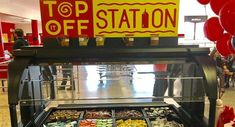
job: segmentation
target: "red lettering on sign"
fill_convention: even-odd
[[[119,11],[117,10],[119,9],[108,9],[108,12],[109,10],[112,14],[112,28],[115,28],[115,12]]]
[[[169,24],[168,23],[168,19],[169,19],[173,27],[177,26],[176,25],[176,13],[177,13],[175,8],[174,11],[173,18],[168,9],[165,9],[165,14],[166,12],[165,17],[165,28],[167,28]]]
[[[104,21],[104,25],[102,26],[98,23],[96,23],[97,27],[100,27],[98,28],[102,29],[106,28],[108,24],[107,20],[103,17],[102,18],[100,14],[102,13],[106,16],[107,16],[107,12],[103,10],[99,10],[96,15],[98,17],[96,18],[100,18],[99,19]]]
[[[123,23],[126,22],[128,28],[130,28],[130,24],[128,18],[126,11],[127,10],[123,10],[123,11],[120,22],[119,27],[120,28],[121,28]]]
[[[136,15],[137,11],[140,11],[140,9],[130,9],[128,10],[133,12],[133,28],[136,28]]]
[[[142,28],[148,28],[149,26],[149,15],[146,10],[146,8],[144,12],[142,15]]]
[[[162,26],[163,22],[163,11],[160,9],[155,9],[152,13],[152,25],[156,28],[160,28]],[[159,24],[156,24],[156,21],[155,19],[159,19],[157,21],[159,21]]]

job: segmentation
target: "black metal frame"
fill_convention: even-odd
[[[181,48],[175,46],[171,47],[164,47],[160,46],[162,47],[144,48],[129,47],[127,48],[107,48],[103,47],[99,48],[89,48],[89,50],[85,48],[80,48],[79,50],[76,48],[69,48],[53,49],[36,47],[32,48],[26,48],[14,52],[15,58],[9,65],[9,74],[8,85],[9,89],[8,93],[9,105],[11,120],[12,127],[18,127],[17,122],[16,105],[18,105],[19,99],[20,83],[21,79],[24,75],[24,70],[30,65],[36,65],[44,63],[50,64],[57,63],[71,62],[74,64],[95,64],[101,62],[124,62],[126,63],[135,61],[157,61],[163,59],[170,59],[174,60],[179,59],[183,59],[191,61],[196,62],[201,69],[204,76],[205,84],[205,90],[210,102],[209,118],[208,125],[210,127],[214,127],[215,117],[215,110],[217,95],[217,89],[216,70],[215,65],[212,59],[208,55],[210,50],[206,48],[186,47],[179,47]]]

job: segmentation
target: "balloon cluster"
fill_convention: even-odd
[[[233,45],[232,42],[233,42],[232,39],[235,35],[235,0],[197,0],[200,4],[205,5],[210,4],[212,10],[217,16],[209,18],[205,23],[204,26],[204,33],[207,38],[211,41],[215,42],[216,44],[217,51],[222,55],[226,57],[231,54],[235,54],[235,50]]]

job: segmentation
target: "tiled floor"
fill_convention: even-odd
[[[225,89],[225,93],[222,98],[224,106],[225,105],[227,105],[233,107],[235,110],[235,87],[231,87],[227,89]]]
[[[7,92],[1,93],[0,91],[0,127],[10,127],[10,117],[9,113],[8,104]]]
[[[134,77],[133,83],[130,82],[130,78],[129,78],[125,76],[124,77],[120,76],[120,72],[110,73],[112,77],[106,78],[106,80],[102,83],[100,83],[99,76],[99,75],[96,71],[97,67],[95,66],[89,66],[85,68],[84,67],[80,68],[79,69],[79,81],[75,80],[76,84],[75,85],[75,90],[76,91],[72,92],[69,90],[58,90],[56,93],[56,99],[60,100],[62,101],[57,101],[54,103],[62,103],[67,102],[63,100],[74,98],[77,99],[89,98],[93,98],[93,99],[98,97],[107,98],[119,98],[117,101],[120,101],[120,96],[121,97],[131,98],[134,97],[138,98],[141,97],[152,97],[153,88],[154,82],[154,75],[150,74],[140,75],[134,75],[135,79]],[[8,107],[7,96],[7,92],[0,92],[0,127],[10,127],[10,120]],[[222,99],[225,105],[227,105],[231,106],[235,108],[235,87],[230,87],[232,88],[227,89]],[[46,85],[44,85],[44,96],[47,96],[46,87]],[[147,66],[146,65],[145,70],[149,68],[149,69],[153,67]],[[110,102],[110,100],[106,100],[106,99],[102,102]],[[56,83],[60,86],[60,81]],[[142,69],[137,67],[137,69],[141,70]],[[122,101],[130,101],[128,100],[121,100]],[[90,104],[94,101],[89,101]],[[59,78],[62,75],[58,75]],[[68,81],[68,85],[70,84]],[[70,100],[69,103],[71,103]],[[108,80],[111,79],[113,80]],[[134,100],[137,101],[139,100]]]

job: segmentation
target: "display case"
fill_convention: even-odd
[[[216,70],[214,62],[208,55],[210,50],[206,48],[199,48],[194,46],[180,47],[157,47],[151,48],[147,47],[131,48],[107,48],[103,47],[97,48],[80,48],[79,50],[74,48],[49,49],[40,47],[26,48],[14,52],[15,58],[9,65],[9,106],[11,118],[11,123],[13,127],[24,126],[41,127],[64,126],[96,127],[126,127],[130,126],[147,127],[158,127],[162,126],[183,127],[214,127],[215,123],[215,113],[217,94],[217,89]],[[70,76],[66,77],[68,81],[66,87],[71,86],[72,90],[59,90],[60,84],[64,79],[62,72],[67,68],[60,68],[67,63],[73,66],[66,69]],[[116,66],[129,67],[123,70],[108,70],[110,66]],[[162,63],[166,67],[165,71],[152,68]],[[109,77],[110,71],[116,75]],[[101,76],[100,72],[107,76]],[[125,72],[123,76],[120,72]]]

